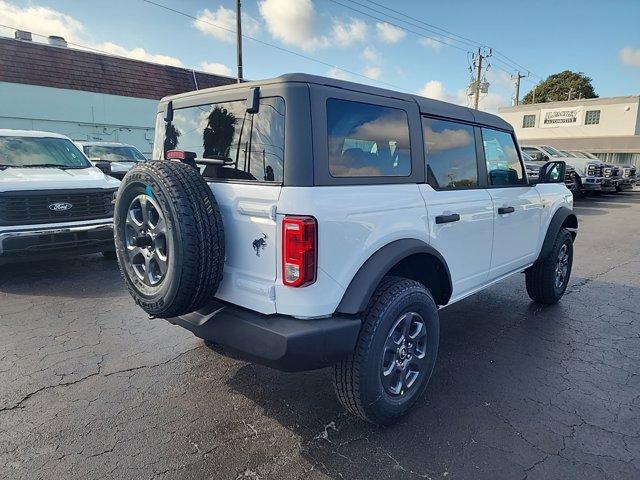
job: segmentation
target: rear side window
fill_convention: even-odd
[[[478,171],[474,130],[472,126],[455,122],[427,118],[423,118],[423,126],[427,167],[427,181],[434,189],[457,189],[472,188],[478,186]]]
[[[164,136],[160,138],[156,137],[156,143],[162,142],[164,152],[171,150],[182,150],[196,152],[198,158],[221,160],[222,166],[214,168],[207,167],[205,174],[210,178],[230,179],[263,182],[283,182],[285,106],[284,99],[280,97],[260,98],[260,107],[257,114],[247,114],[245,100],[202,105],[174,110],[173,122],[164,125]]]
[[[525,184],[526,180],[520,159],[518,155],[513,137],[508,133],[488,128],[482,128],[482,136],[488,176],[488,184],[492,186],[504,186]]]
[[[334,177],[386,177],[409,176],[411,172],[411,161],[408,118],[406,112],[400,109],[364,103],[335,99],[327,99],[327,124],[330,174]]]

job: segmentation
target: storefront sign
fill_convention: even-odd
[[[582,125],[584,116],[583,107],[564,107],[566,108],[550,109],[541,109],[541,116],[540,127],[544,128],[563,127],[579,125]]]

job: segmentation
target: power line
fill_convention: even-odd
[[[409,19],[413,22],[417,22],[430,28],[444,32],[443,36],[446,38],[456,37],[460,40],[452,39],[475,47],[481,46],[480,47],[490,48],[485,44],[457,34],[436,25],[430,24],[419,19],[412,17],[405,13],[379,3],[373,0],[365,0],[370,3],[402,16]],[[499,61],[515,70],[518,69],[524,70],[536,77],[542,79],[541,77],[522,65],[518,63],[498,50],[493,48],[494,55],[494,60]],[[355,3],[359,3],[354,0],[346,0]],[[505,71],[507,73],[513,73],[511,72]]]
[[[304,59],[310,61],[332,68],[339,70],[346,73],[370,80],[394,89],[409,92],[406,89],[374,78],[319,59],[314,57],[290,50],[272,43],[261,40],[243,33],[241,37],[255,42]],[[236,31],[222,26],[212,22],[207,21],[185,12],[150,0],[141,0],[144,2],[177,14],[201,23],[203,23],[231,33],[236,34]]]
[[[369,13],[360,10],[340,2],[336,0],[327,0],[329,1],[356,12],[379,21],[392,25],[403,30],[414,34],[421,37],[433,40],[444,45],[452,47],[464,52],[469,52],[469,50],[465,48],[449,43],[440,39],[436,37],[425,35],[421,33],[398,24],[391,22],[387,19],[378,17]]]
[[[436,34],[444,38],[464,44],[475,49],[476,48],[481,45],[476,42],[460,37],[462,39],[454,38],[458,35],[447,33],[443,33],[433,29],[443,30],[431,25],[403,14],[398,11],[372,1],[369,2],[398,14],[408,19],[395,16],[383,11],[378,10],[370,6],[354,0],[345,0],[351,3],[355,4],[373,11],[377,13],[416,27],[431,33]],[[434,40],[440,41],[438,38],[432,37],[428,37]],[[447,45],[451,45],[449,42],[439,42]],[[387,23],[391,23],[387,20],[381,20]],[[399,28],[405,28],[395,24]],[[347,8],[352,8],[344,5]]]

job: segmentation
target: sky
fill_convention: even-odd
[[[268,78],[291,72],[304,72],[340,78],[419,94],[464,105],[471,104],[466,90],[471,80],[471,55],[482,44],[484,54],[493,49],[485,76],[490,85],[480,102],[480,109],[495,112],[498,106],[511,104],[514,91],[512,75],[519,71],[530,75],[522,80],[521,97],[543,78],[566,69],[583,72],[592,78],[598,96],[640,95],[640,0],[555,0],[551,1],[451,0],[243,0],[243,34],[249,37],[243,40],[244,77],[248,79]],[[75,44],[113,54],[232,76],[236,73],[235,25],[235,0],[152,0],[198,19],[194,19],[141,0],[0,0],[0,24],[44,35],[60,35]],[[0,27],[0,35],[13,36],[12,29]]]

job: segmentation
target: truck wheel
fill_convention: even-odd
[[[550,305],[556,303],[563,296],[569,281],[571,273],[573,257],[573,240],[570,232],[566,229],[561,229],[556,239],[549,255],[544,259],[537,262],[526,270],[526,286],[528,294],[532,300],[541,304]]]
[[[117,198],[114,217],[115,241],[118,262],[129,291],[136,303],[152,316],[168,318],[185,314],[203,307],[215,293],[221,280],[225,255],[224,231],[220,211],[211,190],[198,171],[182,163],[166,161],[152,161],[138,164],[126,174],[120,186]]]
[[[576,173],[574,173],[574,178],[576,185],[572,193],[573,193],[574,198],[579,199],[584,197],[585,195],[585,191],[584,193],[583,187],[580,176]]]
[[[409,411],[425,390],[434,368],[439,343],[439,319],[436,305],[430,292],[421,284],[412,280],[395,277],[385,277],[375,292],[364,315],[363,324],[354,353],[334,367],[334,383],[338,398],[347,411],[371,423],[382,425],[392,424]]]

